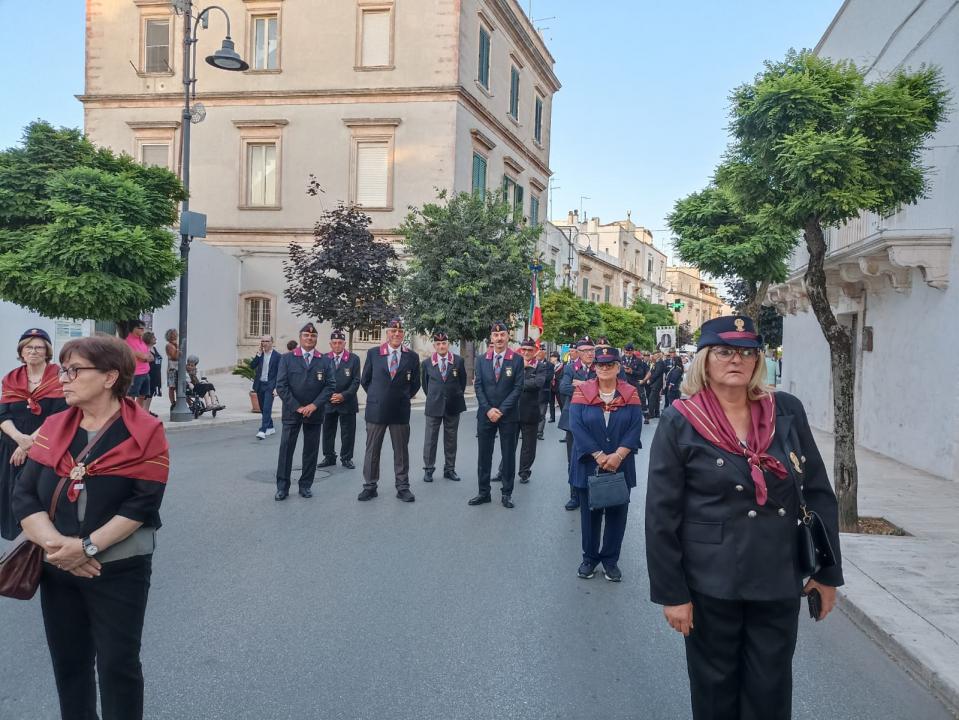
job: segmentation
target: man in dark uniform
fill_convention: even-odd
[[[546,358],[545,352],[541,349],[535,355],[536,361],[543,373],[543,385],[540,390],[539,399],[539,420],[537,428],[537,440],[544,440],[544,434],[552,391],[551,390],[553,375],[553,366]]]
[[[433,335],[434,352],[428,362],[422,363],[421,386],[426,396],[424,446],[424,482],[433,482],[440,426],[443,426],[444,461],[443,478],[454,481],[461,480],[455,470],[460,415],[466,410],[464,394],[467,383],[467,376],[463,358],[450,352],[448,334],[437,330]]]
[[[571,396],[564,395],[560,388],[567,367],[576,363],[579,359],[579,354],[577,346],[578,342],[575,340],[570,343],[566,361],[563,365],[562,370],[556,375],[556,384],[561,414],[560,422],[562,422],[562,415],[571,400]],[[560,439],[561,443],[567,443],[568,430]],[[567,454],[571,453],[571,448],[567,447]],[[560,430],[565,429],[557,425]]]
[[[643,409],[644,419],[644,424],[649,424],[648,382],[650,377],[650,370],[649,355],[646,351],[642,352],[637,351],[634,355],[636,358],[635,374],[637,379],[637,386]]]
[[[367,437],[363,471],[364,487],[358,497],[358,501],[367,501],[377,497],[377,487],[380,471],[380,456],[385,433],[389,432],[393,451],[396,497],[404,502],[412,502],[416,500],[409,488],[409,471],[410,401],[420,388],[420,363],[418,355],[402,344],[405,333],[400,319],[394,318],[387,325],[387,342],[369,350],[362,372],[361,384],[367,394],[365,416]]]
[[[552,376],[550,381],[549,418],[548,422],[552,423],[555,422],[555,411],[557,403],[560,402],[560,413],[562,409],[561,399],[558,393],[558,383],[564,365],[561,360],[560,353],[556,351],[552,351],[549,356],[549,361],[552,366]]]
[[[537,359],[537,350],[534,340],[527,338],[520,345],[520,354],[524,357],[523,386],[519,404],[520,435],[522,442],[519,465],[519,473],[520,483],[528,483],[531,475],[531,469],[536,457],[537,441],[541,435],[540,424],[545,420],[543,394],[549,392],[548,385],[551,375],[552,366],[548,363]]]
[[[681,395],[680,387],[684,376],[684,368],[680,357],[673,355],[671,363],[664,378],[664,407],[668,407],[675,400],[680,399]]]
[[[558,429],[566,431],[567,468],[571,459],[573,439],[569,427],[570,403],[576,386],[588,380],[594,379],[596,375],[593,365],[594,353],[594,343],[587,335],[577,343],[578,359],[574,362],[567,363],[560,383],[560,392],[564,397],[564,403]],[[574,487],[570,484],[570,498],[564,507],[570,512],[579,508],[579,495]]]
[[[505,508],[514,508],[511,498],[514,482],[516,450],[519,421],[519,402],[524,380],[524,360],[508,347],[509,327],[503,322],[493,322],[490,335],[491,346],[485,355],[477,360],[474,384],[478,403],[477,418],[478,452],[478,495],[469,500],[469,505],[478,505],[491,502],[490,476],[495,437],[499,433],[501,455],[503,459],[501,501]]]
[[[312,486],[317,466],[321,430],[326,406],[334,390],[334,381],[327,359],[316,350],[317,332],[313,323],[307,323],[300,331],[300,346],[293,351],[282,356],[277,374],[276,391],[282,402],[282,429],[276,477],[277,489],[274,500],[281,501],[288,497],[293,458],[298,436],[302,427],[303,435],[302,467],[299,482],[299,494],[306,499],[312,497]]]
[[[648,393],[649,413],[651,418],[660,418],[660,402],[664,379],[667,368],[661,352],[655,352],[652,357],[653,363],[650,372],[650,378],[648,382]]]
[[[334,392],[327,407],[323,423],[322,441],[324,458],[319,467],[333,466],[336,462],[335,443],[337,424],[340,428],[341,443],[340,458],[343,468],[355,469],[353,461],[356,421],[358,410],[357,392],[360,385],[361,370],[359,357],[345,350],[346,335],[340,330],[333,330],[330,341],[331,350],[327,355],[335,382]]]

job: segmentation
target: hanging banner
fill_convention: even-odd
[[[677,327],[675,326],[657,326],[655,330],[656,334],[656,341],[657,349],[664,350],[674,347]]]

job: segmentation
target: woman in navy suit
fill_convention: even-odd
[[[620,582],[622,577],[618,562],[626,525],[628,504],[590,511],[587,478],[601,472],[624,474],[628,489],[636,486],[635,454],[641,446],[641,433],[644,419],[641,401],[636,388],[618,377],[620,368],[618,349],[608,346],[597,346],[595,356],[596,379],[587,381],[575,388],[570,407],[570,426],[573,442],[569,481],[578,496],[581,518],[583,560],[578,570],[578,576],[587,579],[594,577],[596,566],[602,561],[606,580]]]

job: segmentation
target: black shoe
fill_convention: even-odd
[[[402,489],[397,492],[396,497],[404,502],[410,503],[415,501],[415,497],[412,492],[408,489]]]
[[[595,566],[585,560],[579,567],[577,573],[578,577],[584,579],[590,579],[595,576]]]
[[[433,471],[431,470],[426,470],[424,473],[423,482],[425,482],[429,483],[433,482]]]
[[[622,572],[615,563],[608,566],[604,564],[604,575],[607,581],[614,582],[622,582]]]
[[[468,505],[473,506],[481,505],[482,504],[491,503],[491,495],[479,495],[474,497],[468,501]]]
[[[529,476],[527,475],[525,476],[521,475],[519,479],[520,484],[528,484],[529,482]]]
[[[554,423],[556,419],[552,418],[548,420],[548,423]]]
[[[280,501],[285,500],[288,496],[288,491],[284,490],[277,490],[274,496],[275,501]]]
[[[323,468],[333,466],[336,464],[336,457],[335,456],[331,457],[326,457],[316,466],[319,468]]]
[[[499,474],[495,476],[490,478],[490,482],[496,482],[501,483],[503,478]]]
[[[304,498],[308,499],[313,497],[312,489],[308,488],[299,488],[299,495]]]
[[[350,460],[342,460],[341,465],[345,468],[350,470],[355,469],[355,464]]]
[[[511,500],[509,495],[503,495],[501,499],[501,504],[506,508],[511,509],[515,507],[514,503]]]
[[[452,481],[460,481],[461,479],[454,470],[450,470],[452,471],[444,472],[443,478]]]
[[[648,425],[650,422],[649,418],[647,418],[644,420],[644,424]]]
[[[568,511],[572,511],[577,509],[581,506],[578,498],[570,498],[568,502],[565,505],[565,509]]]
[[[358,501],[367,501],[372,499],[378,496],[377,490],[364,488],[357,498]]]
[[[543,434],[541,433],[537,435],[537,439],[540,440],[544,440],[545,438]]]

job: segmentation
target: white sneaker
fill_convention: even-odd
[[[265,435],[268,436],[274,435],[277,431],[273,428],[269,428],[265,431]]]
[[[261,439],[265,439],[266,435],[263,431],[259,431],[256,435],[257,438],[263,440]]]

